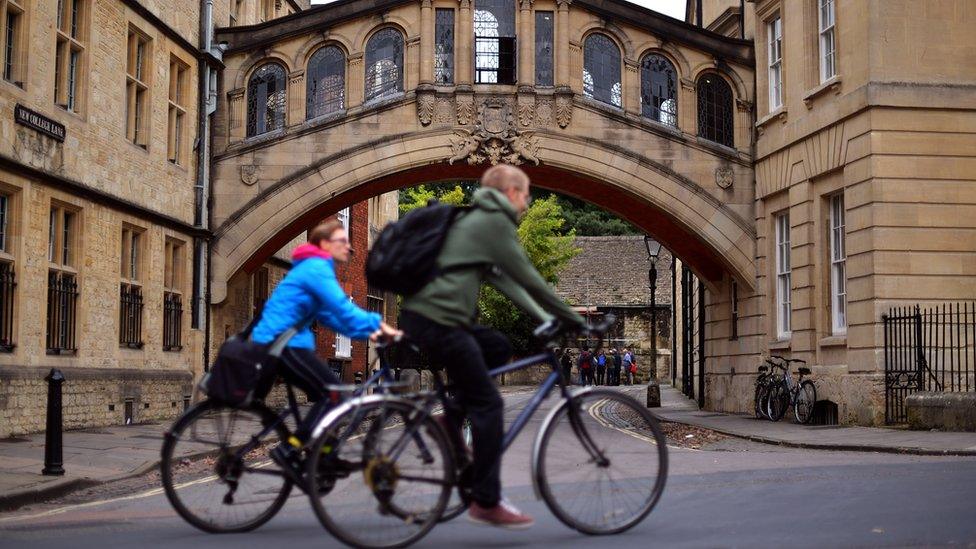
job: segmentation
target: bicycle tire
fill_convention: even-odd
[[[813,382],[809,380],[804,380],[800,385],[794,404],[794,415],[798,423],[803,424],[808,424],[811,420],[813,416],[814,406],[817,400],[816,393],[816,388]]]
[[[415,416],[416,406],[404,399],[386,399],[351,407],[332,421],[310,447],[310,456],[322,455],[325,445],[332,445],[333,460],[344,464],[349,474],[330,485],[323,493],[318,482],[309,482],[309,496],[312,508],[323,527],[340,541],[353,547],[375,549],[404,547],[417,541],[429,532],[442,516],[454,486],[454,464],[447,436],[430,415]],[[422,461],[416,468],[427,473],[441,472],[443,478],[427,477],[419,472],[407,476],[403,474],[407,466],[403,459],[414,450],[406,450],[397,456],[387,455],[384,440],[386,430],[409,430],[422,437],[427,448],[434,450],[433,463]],[[413,484],[434,487],[426,494],[419,494],[425,508],[418,510],[405,498],[400,499],[404,480]],[[327,474],[328,461],[320,459],[308,459],[308,479],[318,479]],[[403,424],[387,425],[387,421],[399,415]],[[418,442],[407,442],[409,448],[420,447]],[[395,535],[383,535],[396,530],[402,530]],[[391,437],[410,435],[394,433]]]
[[[161,452],[160,474],[165,494],[176,512],[192,526],[209,533],[237,533],[253,530],[270,520],[284,505],[292,489],[292,483],[285,475],[280,476],[280,488],[275,481],[270,481],[262,489],[246,491],[254,498],[265,498],[264,491],[272,494],[266,507],[261,499],[251,499],[253,513],[242,515],[240,510],[248,505],[240,501],[238,493],[243,483],[235,479],[235,488],[231,489],[229,482],[230,468],[244,465],[233,461],[234,453],[267,425],[277,422],[277,416],[265,406],[257,403],[243,409],[230,408],[206,399],[187,410],[166,433]],[[252,415],[241,438],[231,439],[232,433],[219,434],[219,425],[217,436],[226,440],[203,440],[209,432],[203,421],[218,414],[237,416]],[[256,460],[265,457],[267,448],[287,439],[290,433],[280,422],[268,436],[268,440],[243,458],[253,456]],[[217,445],[213,450],[202,449],[191,458],[176,455],[180,444],[185,441],[202,446]],[[206,501],[200,492],[207,489],[208,483],[217,486],[223,484],[229,488],[217,490],[218,501]],[[216,518],[218,511],[233,508],[236,521],[227,525]],[[239,420],[227,421],[231,430]],[[255,468],[267,468],[265,463],[259,461]],[[213,460],[213,467],[206,468],[208,460]],[[269,474],[248,477],[267,477],[274,476]],[[229,493],[232,500],[226,500]]]
[[[757,381],[754,391],[754,414],[756,419],[761,419],[765,418],[765,411],[764,396],[767,390],[765,378]]]
[[[568,527],[588,535],[604,535],[620,533],[633,527],[648,515],[660,499],[667,479],[668,461],[666,439],[655,417],[635,399],[612,390],[596,389],[575,394],[556,410],[542,433],[534,463],[535,479],[543,500],[556,517]],[[584,481],[590,476],[585,467],[607,475],[616,467],[630,467],[634,470],[623,474],[639,473],[645,477],[627,477],[628,487],[622,488],[615,484],[609,493],[628,497],[627,502],[638,501],[637,508],[626,517],[620,517],[620,503],[595,512],[594,517],[619,519],[610,524],[598,524],[575,513],[576,505],[563,503],[560,492],[567,497],[582,497],[584,502],[580,510],[594,510],[597,498],[602,504],[604,493],[601,479],[594,488]],[[609,458],[610,449],[622,451],[626,450],[638,455],[627,459]],[[597,446],[607,464],[599,464],[587,446]],[[579,457],[572,457],[573,438],[584,450]],[[572,475],[582,471],[583,478],[557,478],[555,474]],[[657,472],[646,476],[651,464],[657,461]],[[617,440],[606,442],[611,435]],[[565,461],[565,467],[561,467],[558,461]]]
[[[777,422],[784,416],[789,406],[790,397],[788,388],[785,381],[781,381],[770,388],[768,396],[767,415],[770,421]]]
[[[440,522],[448,522],[464,513],[470,505],[470,482],[468,478],[471,473],[471,461],[466,455],[463,459],[468,462],[466,467],[459,466],[456,474],[458,485],[440,518]],[[465,417],[461,429],[460,442],[467,447],[462,449],[456,447],[457,443],[452,443],[455,453],[455,463],[459,464],[462,457],[457,454],[462,451],[473,456],[473,444],[472,427],[469,419]]]

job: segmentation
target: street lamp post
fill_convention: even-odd
[[[648,272],[649,284],[651,295],[651,331],[652,358],[649,373],[647,401],[648,407],[660,406],[660,388],[656,379],[657,357],[656,295],[657,273],[656,264],[661,248],[661,243],[645,234],[644,240],[650,263],[650,268]]]

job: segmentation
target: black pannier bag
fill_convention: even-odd
[[[255,318],[242,332],[231,337],[222,344],[209,373],[201,380],[200,387],[210,399],[232,407],[245,407],[255,400],[264,398],[270,390],[277,374],[277,363],[286,344],[307,321],[303,322],[279,335],[270,345],[255,343],[249,339],[250,333],[257,321]]]
[[[471,208],[441,204],[431,201],[428,206],[411,211],[398,221],[387,225],[374,243],[369,253],[366,266],[367,281],[373,287],[403,295],[413,295],[439,274],[436,262],[449,229],[459,215]]]

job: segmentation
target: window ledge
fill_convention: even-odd
[[[780,339],[768,342],[768,346],[769,350],[789,350],[791,347],[791,339],[787,338],[788,339]]]
[[[700,136],[696,136],[697,143],[705,147],[724,154],[738,157],[740,153],[736,148],[716,142]]]
[[[378,97],[365,101],[362,105],[363,110],[373,109],[387,104],[394,103],[401,100],[406,96],[405,92],[401,90],[391,94]]]
[[[787,118],[787,109],[785,106],[781,106],[776,109],[757,121],[755,125],[761,136],[766,125],[775,120],[779,120],[780,122],[785,123]]]
[[[842,335],[836,335],[825,337],[820,339],[818,343],[820,347],[847,346],[847,338],[846,333]]]
[[[614,105],[592,97],[581,95],[580,98],[584,104],[604,109],[619,114],[625,112],[623,107]]]
[[[842,81],[841,75],[835,75],[818,86],[806,92],[802,98],[805,105],[808,109],[812,109],[814,99],[830,91],[835,94],[839,94]]]

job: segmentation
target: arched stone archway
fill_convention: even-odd
[[[536,185],[582,198],[613,212],[660,239],[672,251],[683,259],[707,281],[719,281],[726,270],[751,289],[755,279],[755,233],[747,220],[693,182],[661,163],[624,148],[551,132],[536,134],[538,166],[531,163],[525,167]],[[454,154],[446,130],[429,130],[387,137],[324,158],[277,181],[226,217],[215,231],[212,264],[212,303],[220,303],[226,296],[226,282],[236,271],[255,267],[314,221],[351,203],[388,191],[435,180],[476,179],[485,166],[448,162]]]

